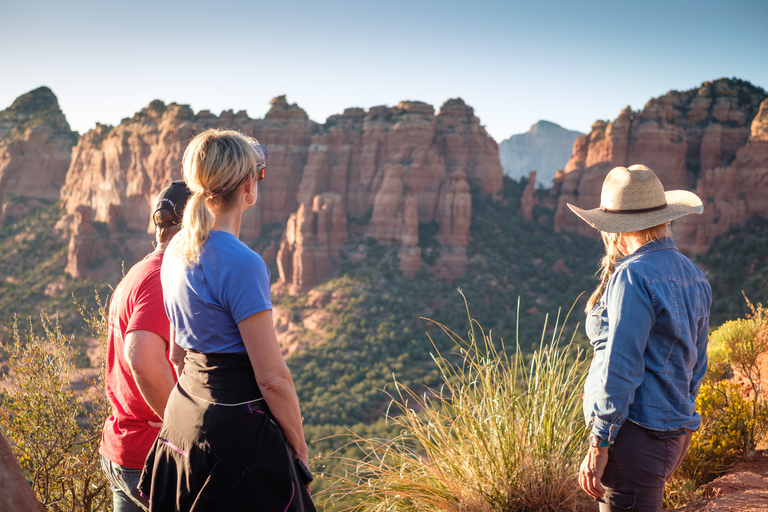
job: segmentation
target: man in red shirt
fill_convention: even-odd
[[[160,275],[163,252],[180,228],[184,208],[190,193],[183,181],[175,181],[161,191],[155,201],[153,215],[157,245],[155,250],[131,268],[114,291],[109,307],[108,340],[105,381],[107,395],[112,407],[112,415],[105,421],[100,449],[103,469],[111,485],[115,512],[140,512],[148,509],[148,502],[138,493],[137,486],[146,457],[158,434],[168,397],[178,378],[170,361],[170,325],[164,309]]]

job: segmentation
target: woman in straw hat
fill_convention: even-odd
[[[161,271],[165,310],[171,322],[174,354],[172,360],[183,368],[178,383],[168,399],[162,428],[146,462],[139,489],[149,501],[150,510],[199,512],[251,510],[289,512],[315,511],[309,492],[310,476],[299,402],[289,369],[283,360],[273,325],[269,270],[261,257],[238,239],[244,212],[254,207],[258,198],[257,182],[264,177],[268,150],[256,140],[231,130],[206,130],[191,140],[183,156],[183,176],[192,194],[185,209],[181,231],[168,248]]]
[[[601,262],[600,283],[587,304],[586,330],[594,350],[594,356],[585,386],[583,409],[587,424],[591,425],[590,448],[579,470],[579,481],[582,488],[599,501],[601,512],[623,510],[652,511],[661,510],[664,484],[679,465],[689,446],[692,432],[700,427],[701,419],[695,408],[696,395],[706,370],[706,351],[711,300],[711,289],[703,273],[689,260],[678,252],[670,235],[669,223],[676,218],[703,211],[701,200],[691,192],[678,190],[665,192],[660,181],[652,170],[641,164],[627,168],[617,167],[610,171],[603,183],[600,208],[584,210],[569,204],[572,211],[601,233],[607,252]]]

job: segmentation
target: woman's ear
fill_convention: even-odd
[[[256,182],[253,178],[253,174],[249,174],[246,178],[245,182],[244,183],[244,192],[247,193],[255,193],[254,190],[256,186]]]
[[[258,191],[256,181],[253,176],[253,174],[249,174],[246,178],[243,187],[243,201],[247,209],[252,208],[255,204],[257,200],[258,196]]]

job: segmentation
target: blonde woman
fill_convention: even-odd
[[[182,230],[168,249],[161,271],[165,310],[171,322],[174,350],[172,358],[181,376],[168,401],[162,429],[147,459],[139,489],[150,502],[150,511],[258,510],[265,511],[314,511],[309,494],[309,471],[299,403],[290,373],[280,353],[271,316],[270,273],[262,258],[238,239],[243,213],[255,205],[258,193],[256,182],[264,177],[268,150],[254,139],[234,131],[208,130],[193,138],[183,156],[183,176],[192,194],[185,211]]]
[[[661,511],[664,484],[679,465],[689,446],[692,432],[700,427],[701,419],[695,408],[696,397],[707,366],[706,352],[711,296],[711,289],[703,273],[690,261],[678,252],[670,235],[669,222],[689,214],[699,214],[704,210],[701,201],[695,194],[685,191],[665,191],[655,173],[644,165],[635,165],[628,168],[617,167],[610,171],[603,183],[600,208],[584,210],[568,204],[572,211],[601,233],[606,249],[601,265],[600,284],[588,301],[586,329],[595,352],[585,387],[583,408],[587,426],[591,425],[590,447],[579,471],[579,481],[582,488],[599,501],[600,511]]]

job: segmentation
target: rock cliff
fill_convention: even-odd
[[[277,255],[277,264],[281,280],[287,284],[290,293],[306,290],[318,285],[334,274],[337,266],[340,262],[342,247],[348,240],[347,223],[347,216],[342,204],[341,197],[337,194],[328,192],[315,196],[311,205],[301,204],[297,212],[290,215],[287,224],[284,237]]]
[[[520,214],[525,220],[533,220],[533,208],[538,202],[538,198],[535,194],[535,191],[537,171],[530,171],[521,199],[521,203]]]
[[[537,170],[537,183],[544,187],[550,187],[556,171],[563,168],[571,156],[574,141],[584,133],[565,129],[554,123],[542,120],[533,125],[526,133],[513,135],[499,143],[499,156],[505,174],[516,180],[529,176],[530,171]]]
[[[472,109],[460,99],[446,101],[436,116],[431,105],[407,100],[394,107],[373,107],[367,112],[361,109],[347,109],[342,115],[330,117],[312,138],[308,162],[299,188],[298,201],[308,205],[316,195],[328,192],[338,194],[350,218],[370,219],[362,233],[373,238],[380,244],[400,246],[400,269],[412,277],[422,267],[417,226],[434,222],[439,226],[438,238],[444,249],[433,270],[438,275],[448,278],[463,275],[467,262],[466,252],[471,214],[470,181],[486,194],[497,196],[501,190],[502,170],[497,157],[497,146],[481,126]]]
[[[107,252],[118,252],[127,265],[149,252],[152,228],[149,221],[152,198],[168,181],[180,178],[182,152],[187,142],[197,133],[210,127],[227,127],[251,134],[267,146],[270,152],[265,179],[260,185],[259,203],[244,221],[240,237],[252,244],[265,227],[288,223],[278,256],[280,274],[292,290],[306,290],[333,275],[338,265],[342,246],[350,236],[346,218],[353,219],[353,237],[373,237],[379,244],[399,246],[401,271],[412,276],[422,268],[419,244],[419,223],[436,223],[439,228],[438,238],[445,249],[431,271],[446,278],[462,276],[467,264],[466,250],[471,214],[470,182],[482,192],[495,197],[501,192],[502,174],[496,143],[488,136],[472,109],[459,99],[447,101],[436,116],[433,107],[421,102],[403,102],[394,107],[350,108],[320,124],[310,121],[304,111],[281,96],[274,99],[264,119],[250,119],[244,112],[213,115],[205,110],[196,114],[187,106],[156,101],[116,127],[100,126],[81,137],[72,154],[72,161],[61,196],[72,227],[68,271],[77,277],[91,273],[89,262],[110,257]],[[100,241],[115,238],[119,233],[123,242],[116,251],[114,243]],[[91,229],[94,222],[102,231]]]
[[[71,151],[77,140],[77,133],[72,131],[59,107],[57,98],[48,87],[41,87],[19,97],[10,107],[0,113],[0,205],[3,217],[8,216],[17,217],[25,214],[41,201],[57,201],[70,163]]]
[[[131,118],[126,118],[116,127],[100,125],[82,136],[73,151],[72,160],[61,195],[73,232],[69,255],[68,272],[79,278],[88,268],[88,262],[111,257],[93,252],[99,245],[99,241],[111,240],[112,259],[124,260],[128,266],[150,251],[153,227],[150,221],[150,210],[154,196],[170,181],[181,178],[181,159],[187,143],[197,133],[212,127],[232,128],[257,137],[268,146],[270,154],[267,178],[260,185],[260,197],[256,207],[244,216],[241,237],[252,241],[259,236],[262,226],[274,223],[284,223],[297,206],[296,191],[305,162],[311,133],[316,126],[299,107],[286,103],[284,96],[272,100],[272,107],[263,120],[250,119],[244,112],[225,111],[218,117],[205,110],[195,114],[188,106],[154,101]],[[96,243],[78,241],[80,236],[91,237],[91,228],[79,226],[84,222],[105,224],[106,232],[96,237]],[[114,239],[119,236],[123,240],[115,251]]]
[[[758,115],[752,120],[750,137],[745,144],[737,150],[735,158],[730,166],[719,166],[706,170],[698,181],[695,191],[705,203],[704,213],[698,218],[683,218],[677,223],[675,230],[691,248],[694,253],[704,253],[716,237],[725,233],[733,226],[740,224],[747,218],[755,216],[768,217],[768,98],[762,102]]]
[[[752,188],[764,183],[765,166],[763,153],[761,104],[768,94],[763,90],[738,79],[720,79],[685,92],[672,91],[648,102],[642,111],[636,113],[627,107],[613,122],[596,121],[590,133],[577,139],[573,147],[573,153],[564,170],[556,179],[553,191],[557,198],[555,228],[572,230],[585,234],[593,234],[594,230],[581,221],[567,209],[566,202],[592,209],[598,206],[602,181],[612,167],[644,163],[655,171],[667,189],[697,190],[705,204],[705,215],[689,217],[675,224],[678,246],[695,254],[705,251],[713,237],[752,215],[768,215],[768,204],[758,198],[766,188]],[[712,206],[714,201],[722,202],[724,196],[729,198],[730,205],[722,208]],[[714,229],[709,225],[713,222],[719,226]]]
[[[45,512],[45,508],[37,499],[34,491],[28,483],[24,474],[16,459],[10,446],[4,435],[0,431],[0,510],[6,511]]]

